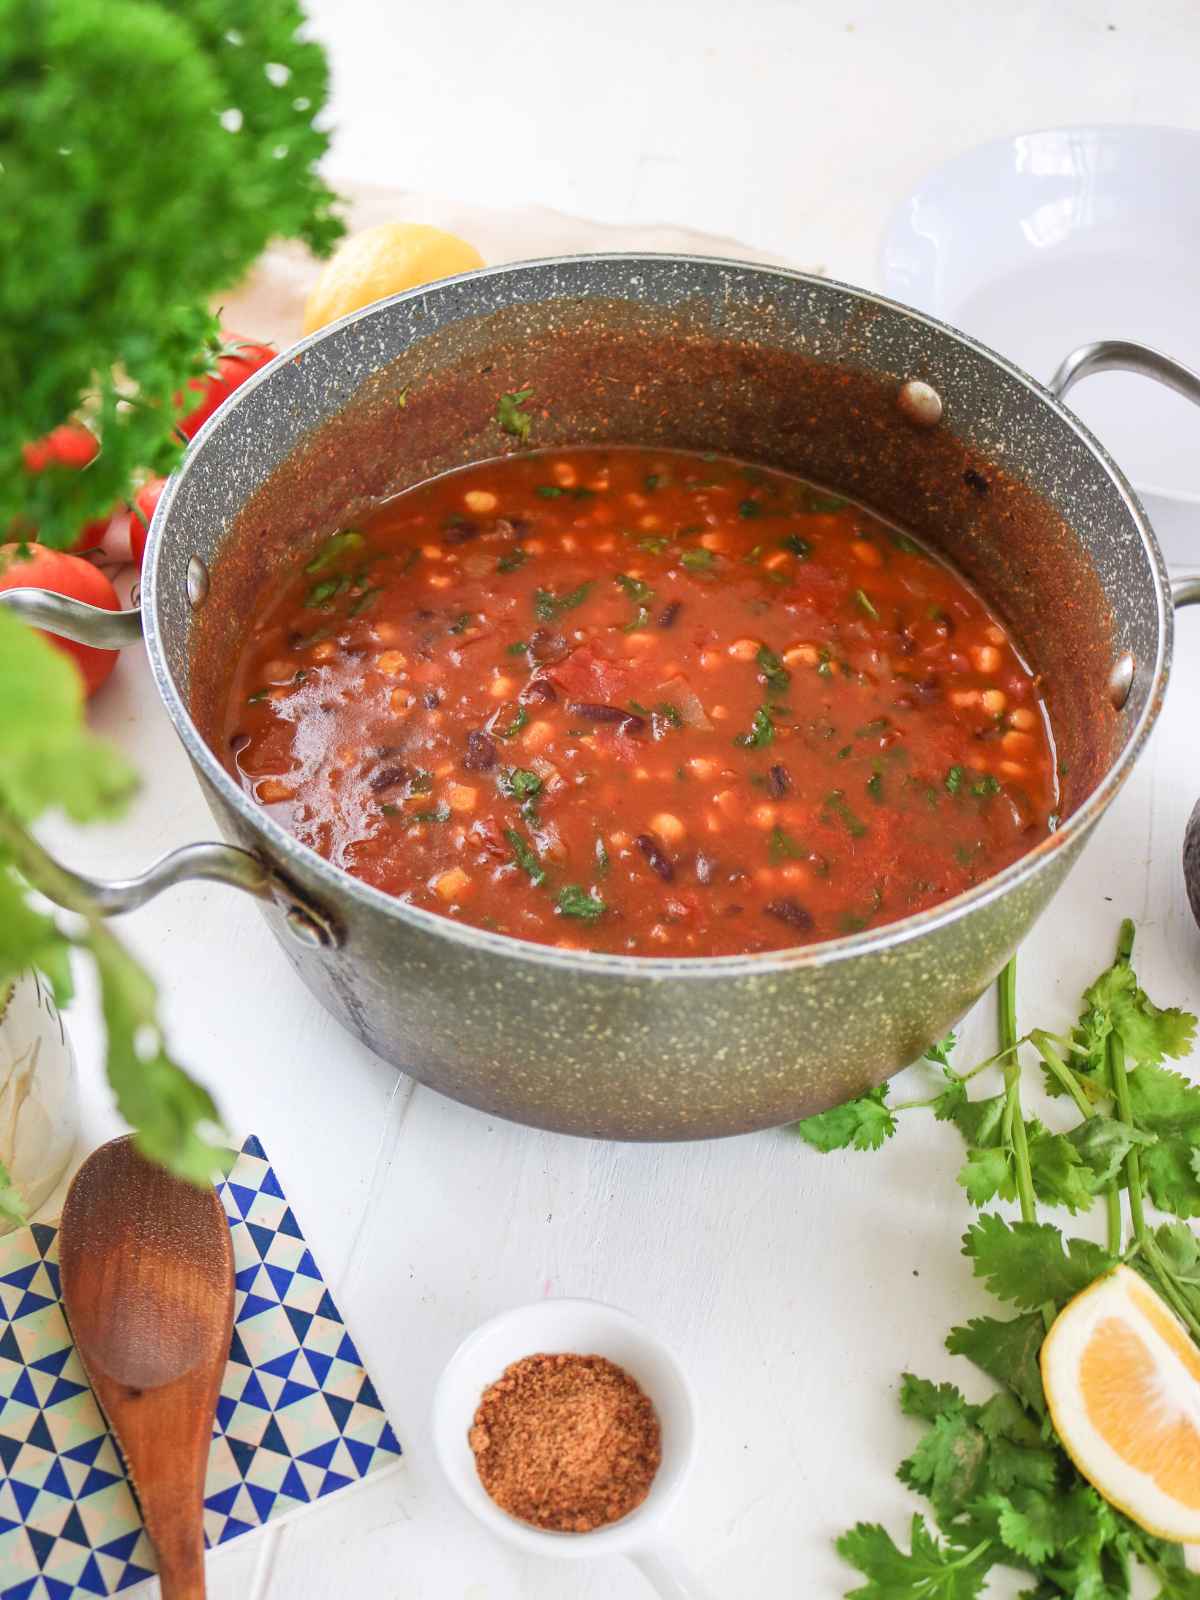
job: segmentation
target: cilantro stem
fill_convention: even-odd
[[[1021,1066],[1017,1055],[1018,1039],[1016,1000],[1017,957],[1013,955],[998,979],[998,1017],[1001,1053],[1007,1057],[1004,1069],[1005,1094],[1004,1135],[1011,1143],[1015,1179],[1022,1220],[1026,1223],[1036,1223],[1037,1212],[1026,1126],[1022,1115],[1020,1095]],[[1041,1307],[1044,1324],[1048,1332],[1056,1312],[1052,1303],[1048,1302]]]
[[[1048,1070],[1069,1094],[1084,1119],[1088,1120],[1099,1114],[1083,1092],[1075,1075],[1059,1057],[1047,1034],[1035,1028],[1030,1036]],[[1120,1254],[1122,1241],[1122,1220],[1119,1191],[1115,1177],[1105,1186],[1106,1224],[1106,1241],[1109,1254],[1115,1256]]]

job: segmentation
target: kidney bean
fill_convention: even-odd
[[[467,748],[461,764],[466,770],[482,772],[490,771],[496,765],[497,755],[495,744],[487,733],[473,729],[467,736]]]
[[[659,843],[652,834],[644,833],[635,837],[634,843],[641,850],[652,870],[665,881],[672,881],[674,877],[674,866]]]
[[[785,923],[798,931],[809,931],[813,926],[813,916],[799,901],[792,897],[782,897],[766,903],[763,909],[770,915]]]

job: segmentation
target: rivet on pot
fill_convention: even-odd
[[[309,948],[324,948],[332,942],[330,931],[301,906],[293,905],[284,914],[289,933],[300,943]]]
[[[206,599],[209,591],[209,575],[206,564],[194,553],[189,559],[186,574],[186,590],[189,603],[193,609],[200,607]]]
[[[1114,664],[1108,680],[1108,690],[1110,701],[1115,709],[1120,710],[1126,702],[1133,684],[1135,669],[1135,661],[1131,653],[1125,652]]]
[[[907,380],[900,388],[897,395],[897,407],[906,418],[915,425],[924,428],[932,428],[941,421],[943,414],[943,403],[937,391],[922,380]]]

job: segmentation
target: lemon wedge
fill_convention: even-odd
[[[1200,1351],[1159,1295],[1131,1269],[1121,1265],[1074,1298],[1057,1317],[1041,1347],[1041,1372],[1050,1414],[1064,1446],[1081,1473],[1112,1503],[1152,1534],[1175,1541],[1200,1543]]]

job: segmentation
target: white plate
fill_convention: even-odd
[[[884,292],[970,332],[1045,382],[1070,349],[1098,338],[1124,338],[1150,345],[1200,369],[1200,133],[1171,128],[1100,126],[1057,129],[1023,134],[978,147],[931,174],[895,213],[884,235],[881,267]],[[1148,380],[1114,372],[1094,376],[1074,390],[1069,401],[1138,485],[1170,557],[1187,560],[1200,554],[1200,409]]]

